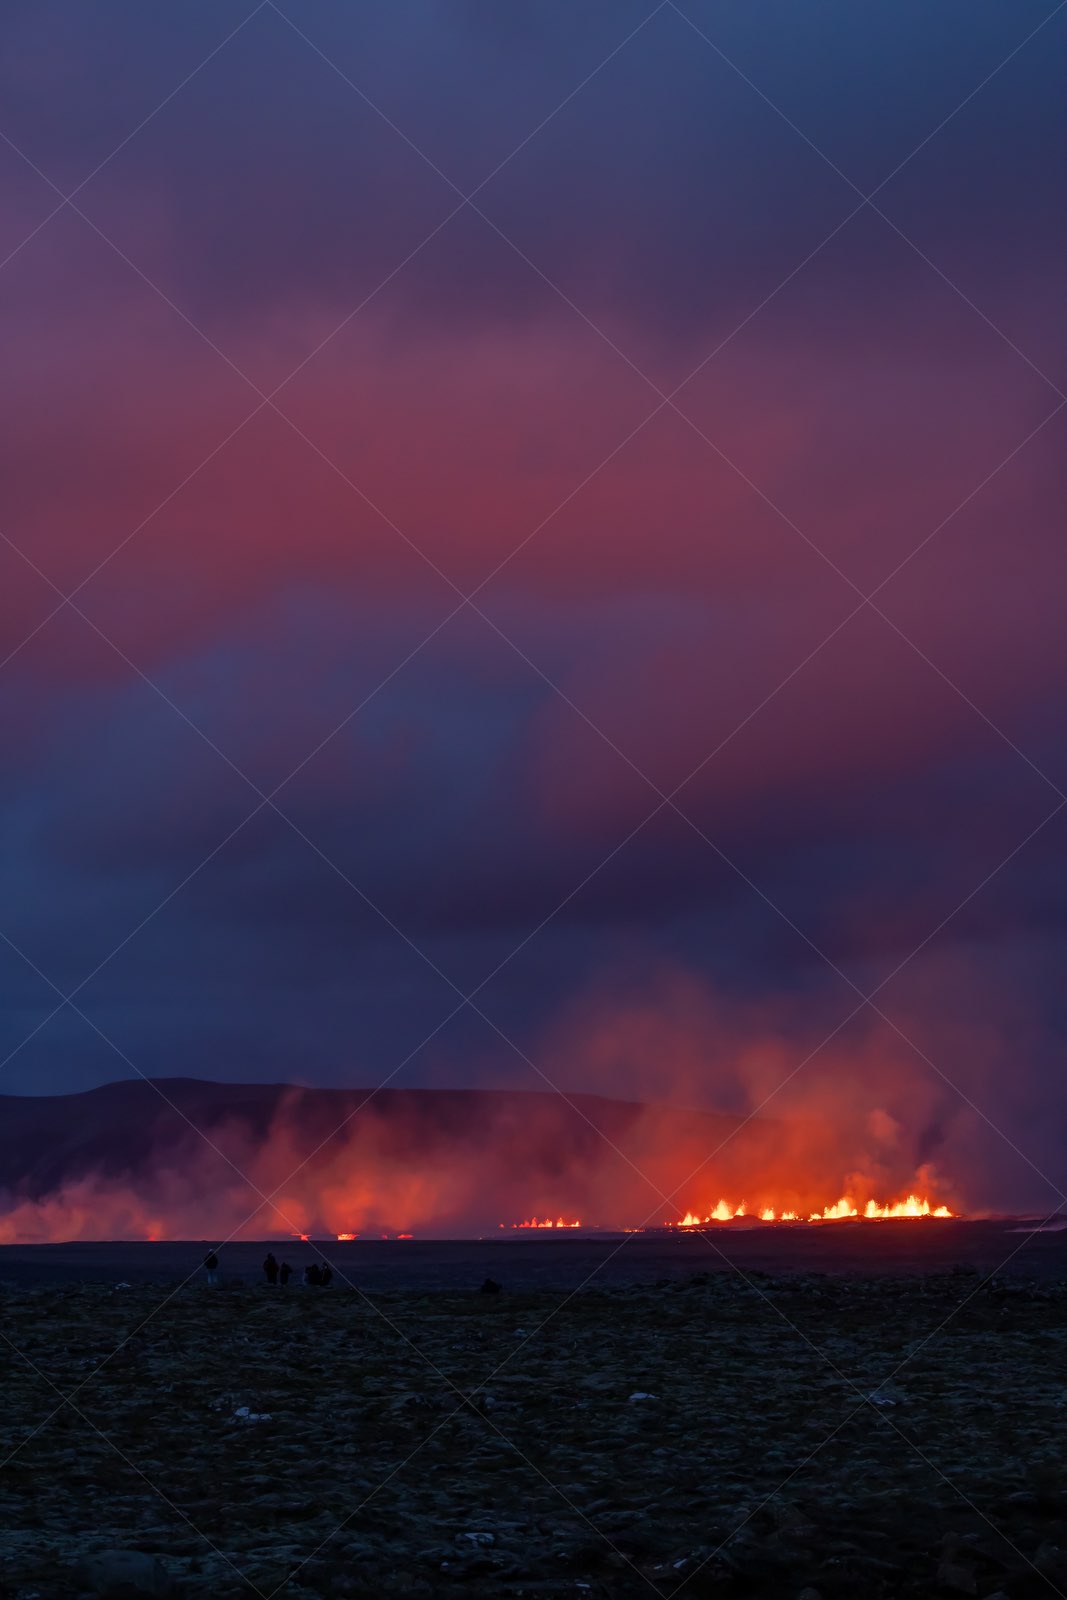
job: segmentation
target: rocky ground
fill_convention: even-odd
[[[895,1277],[707,1274],[651,1285],[563,1291],[394,1290],[366,1298],[355,1290],[186,1285],[167,1299],[158,1287],[75,1284],[10,1289],[0,1294],[0,1528],[2,1600],[70,1600],[79,1595],[300,1596],[786,1596],[806,1600],[893,1596],[1047,1596],[1067,1594],[1067,1284],[1018,1280],[991,1288],[964,1269]]]

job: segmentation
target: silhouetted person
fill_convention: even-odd
[[[323,1287],[328,1287],[331,1283],[333,1274],[332,1269],[329,1264],[324,1262],[319,1270],[319,1284]]]
[[[218,1279],[217,1275],[219,1262],[217,1254],[212,1250],[205,1256],[203,1264],[207,1274],[207,1281],[209,1286],[213,1286],[217,1285]]]
[[[279,1269],[279,1265],[272,1252],[269,1251],[263,1263],[263,1268],[268,1285],[274,1285],[278,1282]]]
[[[292,1269],[288,1263],[284,1261],[280,1264],[279,1273],[280,1283],[283,1288],[287,1285],[292,1273]]]
[[[321,1286],[321,1276],[319,1267],[317,1263],[311,1262],[305,1269],[305,1283],[309,1286]]]
[[[496,1294],[501,1292],[501,1285],[490,1277],[487,1277],[481,1286],[480,1292],[484,1294]]]

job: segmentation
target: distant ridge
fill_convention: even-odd
[[[339,1163],[359,1174],[372,1162],[394,1172],[420,1172],[441,1163],[456,1164],[469,1176],[472,1164],[484,1164],[487,1184],[493,1184],[491,1211],[507,1205],[562,1203],[583,1187],[576,1179],[614,1171],[614,1182],[634,1189],[634,1167],[666,1154],[674,1171],[697,1163],[738,1130],[739,1118],[591,1095],[497,1089],[373,1088],[311,1088],[280,1084],[226,1083],[184,1077],[113,1082],[75,1095],[0,1097],[0,1199],[41,1200],[83,1179],[142,1189],[165,1169],[181,1172],[192,1162],[205,1163],[206,1182],[224,1181],[227,1155],[244,1171],[250,1151],[259,1154],[282,1142],[287,1146],[278,1181],[285,1177],[290,1142],[297,1162],[327,1141],[310,1166]],[[754,1122],[745,1129],[746,1145],[758,1135]],[[640,1205],[655,1198],[646,1183]],[[762,1123],[757,1130],[762,1141],[772,1124]]]

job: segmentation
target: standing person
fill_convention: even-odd
[[[323,1287],[328,1287],[332,1280],[333,1273],[330,1265],[324,1261],[320,1267],[319,1272],[319,1284]]]
[[[263,1268],[268,1285],[274,1285],[278,1282],[279,1269],[279,1265],[272,1252],[269,1251],[263,1263]]]
[[[219,1263],[217,1254],[214,1250],[210,1250],[205,1257],[203,1264],[207,1274],[207,1282],[209,1286],[217,1286],[218,1280],[218,1269]]]
[[[279,1272],[280,1282],[282,1287],[286,1286],[292,1273],[292,1269],[288,1263],[284,1261],[280,1264]]]

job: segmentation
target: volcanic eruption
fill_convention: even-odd
[[[179,1079],[115,1084],[74,1097],[7,1097],[0,1137],[0,1239],[6,1242],[112,1238],[470,1236],[511,1231],[558,1233],[587,1229],[693,1228],[722,1223],[801,1222],[951,1215],[959,1208],[932,1167],[915,1167],[901,1151],[894,1165],[846,1166],[819,1123],[767,1117],[740,1118],[588,1095],[569,1096],[488,1090],[337,1091],[270,1085],[228,1085]],[[746,1199],[706,1199],[708,1188]]]

